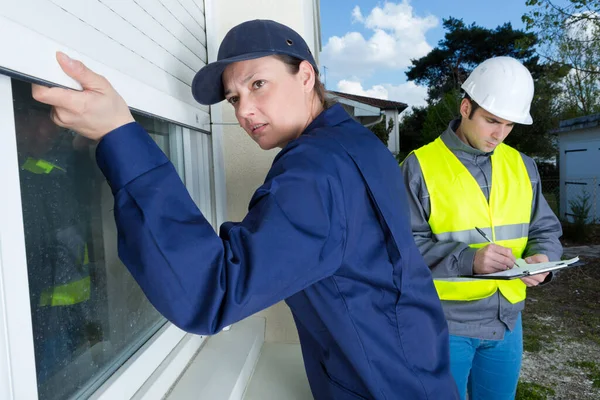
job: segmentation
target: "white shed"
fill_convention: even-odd
[[[574,216],[572,206],[574,202],[580,202],[584,196],[589,196],[589,202],[591,206],[588,219],[589,222],[598,222],[600,215],[600,113],[587,116],[561,121],[557,131],[559,142],[560,195],[560,217],[572,221]]]

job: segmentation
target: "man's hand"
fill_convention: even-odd
[[[546,273],[533,275],[528,277],[520,278],[528,287],[537,286],[545,280],[549,273],[547,271]],[[532,264],[544,262],[548,262],[549,260],[547,256],[543,254],[535,254],[535,255],[525,258],[525,260],[528,264]]]
[[[100,140],[104,135],[121,126],[134,121],[126,103],[106,79],[90,70],[81,62],[70,58],[63,53],[57,52],[57,61],[65,73],[80,83],[84,91],[78,91],[60,88],[50,88],[34,84],[32,88],[32,94],[36,100],[53,106],[51,118],[56,125],[71,129],[92,140]]]
[[[486,274],[504,271],[513,267],[515,262],[515,258],[510,249],[505,247],[494,244],[491,244],[479,249],[475,254],[473,265],[473,270],[474,274]]]

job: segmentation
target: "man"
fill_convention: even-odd
[[[512,268],[516,258],[524,258],[529,264],[560,259],[562,248],[558,239],[562,233],[560,224],[543,197],[539,174],[534,160],[502,143],[517,123],[529,125],[533,122],[529,112],[534,90],[534,82],[528,70],[517,60],[507,57],[497,57],[485,61],[476,68],[462,86],[465,93],[460,105],[460,119],[454,120],[439,138],[408,156],[401,166],[408,190],[413,235],[420,250],[431,269],[449,327],[452,372],[463,400],[468,390],[470,400],[514,399],[521,365],[522,345],[521,311],[524,306],[527,286],[534,286],[552,277],[545,274],[514,280],[489,280],[455,279],[461,276],[492,273]],[[480,228],[493,243],[489,243],[476,228]]]

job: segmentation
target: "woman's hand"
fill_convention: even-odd
[[[104,135],[121,126],[134,121],[127,105],[123,99],[105,78],[89,69],[81,62],[70,58],[63,53],[57,52],[58,63],[66,74],[80,83],[83,89],[79,91],[54,87],[50,88],[34,84],[32,86],[33,99],[53,106],[51,118],[55,124],[73,130],[90,139],[100,141]]]

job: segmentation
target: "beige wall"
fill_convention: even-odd
[[[239,221],[246,215],[249,202],[254,192],[262,183],[278,150],[262,151],[237,124],[232,107],[223,103],[215,108],[213,114],[213,122],[221,124],[226,188],[227,220]],[[209,0],[215,2],[212,6],[213,12],[206,16],[213,19],[214,32],[209,32],[208,40],[215,40],[219,43],[230,28],[244,21],[255,19],[272,19],[291,27],[301,34],[316,57],[320,50],[317,36],[318,28],[315,24],[318,20],[315,11],[317,0]],[[292,343],[298,342],[297,332],[289,309],[283,302],[259,313],[267,319],[266,341]]]

